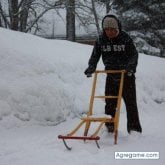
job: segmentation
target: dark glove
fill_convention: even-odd
[[[130,65],[130,63],[126,68],[127,73],[125,74],[130,77],[134,75],[135,71],[135,69],[134,65]]]
[[[134,74],[133,70],[129,70],[131,71],[127,71],[127,76],[131,77],[131,76],[135,75]]]
[[[84,74],[88,77],[92,77],[92,75],[95,71],[96,68],[94,66],[90,66],[85,70]]]

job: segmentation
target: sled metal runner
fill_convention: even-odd
[[[65,146],[68,150],[71,150],[72,148],[68,146],[65,140],[66,139],[82,140],[85,140],[83,141],[88,140],[95,140],[97,147],[100,148],[100,147],[97,141],[101,138],[99,136],[95,137],[91,137],[83,136],[85,137],[81,136],[65,136],[59,135],[58,138],[63,140],[63,142]]]
[[[124,76],[125,70],[96,70],[94,74],[92,89],[89,106],[89,110],[87,114],[87,117],[84,117],[80,120],[82,120],[77,126],[76,128],[66,135],[59,135],[58,138],[63,140],[63,142],[65,146],[68,150],[71,150],[71,147],[68,146],[65,140],[82,140],[87,141],[85,140],[95,141],[98,148],[100,148],[99,143],[98,145],[98,140],[100,140],[100,138],[98,135],[100,130],[104,124],[108,122],[110,123],[114,123],[114,144],[117,144],[118,131],[120,112],[121,102],[124,79]],[[120,77],[119,91],[117,96],[95,96],[96,87],[97,79],[98,74],[103,74],[101,73],[108,74],[118,74],[122,75]],[[108,116],[98,117],[93,116],[93,113],[94,99],[117,99],[117,105],[116,110],[115,117]],[[89,136],[88,133],[90,127],[93,122],[98,122],[99,124],[98,126],[92,135]],[[83,136],[77,136],[75,135],[78,131],[84,124],[85,126],[85,127]]]

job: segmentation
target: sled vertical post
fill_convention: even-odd
[[[87,114],[87,117],[92,115],[93,113],[94,98],[95,94],[96,87],[97,77],[97,72],[95,72],[94,75],[93,83],[92,88],[90,100],[89,106],[89,110]],[[89,121],[87,121],[86,124],[84,132],[84,136],[87,136],[88,132],[91,122]]]
[[[118,128],[119,124],[120,112],[121,103],[122,95],[124,80],[124,73],[126,72],[122,71],[121,70],[121,75],[119,87],[119,91],[118,95],[117,104],[115,116],[115,119],[114,124],[115,122],[114,127],[114,144],[117,144]]]
[[[97,77],[97,72],[95,72],[94,75],[93,83],[91,95],[90,99],[89,110],[87,116],[89,116],[93,114],[93,109],[94,99],[96,87]]]

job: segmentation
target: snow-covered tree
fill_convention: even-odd
[[[138,38],[140,33],[141,33],[142,40],[139,40],[141,43],[143,39],[147,44],[151,46],[159,49],[159,54],[158,51],[154,52],[153,49],[148,48],[148,52],[150,53],[152,49],[152,54],[155,55],[161,56],[165,56],[165,21],[164,23],[165,17],[165,4],[163,0],[116,0],[114,3],[115,9],[116,9],[121,20],[122,20],[123,28],[128,31],[138,31],[137,36]],[[145,44],[143,41],[143,45]],[[142,49],[141,50],[143,53]]]

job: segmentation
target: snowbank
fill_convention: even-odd
[[[1,77],[0,86],[0,117],[1,121],[5,116],[13,116],[24,121],[34,121],[53,125],[65,120],[70,115],[77,115],[84,113],[88,110],[89,96],[90,96],[92,79],[87,79],[83,73],[87,65],[88,60],[92,50],[91,46],[84,45],[61,40],[50,40],[41,38],[31,35],[13,31],[7,30],[0,28],[0,73]],[[159,109],[165,105],[165,83],[164,62],[165,60],[160,58],[147,56],[143,54],[140,54],[137,75],[137,91],[139,111],[153,109],[153,106],[156,110],[159,104]],[[104,113],[98,104],[97,109],[102,113]],[[103,82],[100,88],[104,92],[104,84]],[[102,64],[101,62],[97,68],[103,68]]]
[[[87,59],[91,52],[91,47],[65,41],[49,40],[30,35],[12,31],[0,29],[0,73],[1,77],[0,86],[0,120],[5,116],[12,115],[24,121],[32,120],[54,124],[58,123],[66,119],[69,114],[76,111],[79,113],[86,111],[88,100],[88,94],[85,93],[84,88],[88,91],[90,88],[91,81],[87,80],[83,74],[84,70],[87,66]]]

